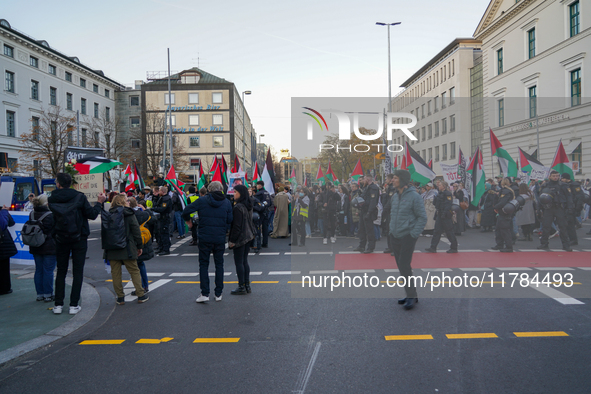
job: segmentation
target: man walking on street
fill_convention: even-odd
[[[442,234],[444,231],[450,244],[450,248],[446,253],[457,253],[457,249],[458,245],[453,226],[453,210],[452,212],[453,197],[452,193],[449,189],[448,183],[444,181],[439,181],[438,186],[439,192],[434,199],[434,204],[437,211],[434,232],[430,247],[424,250],[430,253],[437,253],[437,246],[440,240]]]
[[[56,246],[56,252],[57,270],[55,286],[55,305],[53,309],[53,314],[61,314],[63,309],[65,294],[65,279],[67,275],[70,253],[72,257],[72,271],[73,279],[70,300],[69,314],[76,314],[82,309],[79,304],[87,249],[87,239],[90,233],[88,220],[95,220],[100,213],[106,196],[101,192],[94,207],[90,205],[85,195],[71,188],[72,179],[70,175],[65,173],[59,173],[56,178],[56,188],[48,199],[48,205],[55,218],[54,235]]]
[[[209,301],[210,287],[208,270],[210,257],[213,253],[215,265],[215,287],[214,292],[216,301],[221,301],[222,297],[224,273],[224,261],[223,256],[225,248],[226,237],[226,233],[233,219],[232,206],[230,202],[223,193],[223,187],[220,181],[214,181],[209,184],[208,189],[209,193],[190,204],[183,210],[182,217],[186,222],[189,227],[192,227],[191,214],[197,210],[199,218],[199,227],[198,231],[199,235],[199,268],[201,293],[196,300],[197,304]]]

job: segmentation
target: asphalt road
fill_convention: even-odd
[[[468,274],[486,278],[485,288],[419,289],[420,302],[412,311],[403,310],[395,301],[404,294],[403,289],[384,286],[389,275],[398,275],[393,268],[376,268],[387,255],[377,253],[369,256],[354,254],[355,240],[339,238],[334,245],[321,245],[321,239],[309,239],[305,248],[290,247],[287,239],[272,240],[264,255],[250,257],[253,293],[246,296],[230,296],[235,283],[226,283],[222,302],[194,303],[199,291],[196,248],[180,242],[170,256],[158,257],[146,263],[152,280],[149,302],[141,305],[131,301],[120,307],[114,304],[115,297],[101,258],[99,232],[92,232],[85,275],[101,295],[101,307],[91,322],[66,338],[15,360],[0,369],[0,393],[60,392],[113,393],[131,392],[154,393],[353,393],[364,392],[389,393],[589,393],[591,356],[591,269],[591,243],[591,236],[585,236],[588,226],[579,231],[580,242],[576,252],[533,252],[538,242],[518,243],[510,265],[504,264],[507,255],[486,251],[494,244],[493,235],[470,231],[459,238],[460,249],[471,251],[454,255],[452,260],[469,263],[453,265],[445,253],[425,256],[417,253],[416,260],[441,262],[437,268],[416,268],[414,273],[422,277],[445,274],[451,277]],[[322,276],[347,273],[360,276],[367,272],[378,278],[380,285],[374,289],[315,289],[302,284],[304,274]],[[529,283],[497,288],[501,274],[526,274],[572,275],[574,286],[553,287],[558,294],[534,289]],[[231,252],[226,258],[227,282],[237,281]],[[337,267],[339,259],[352,259],[358,265],[348,272]],[[420,238],[417,247],[418,252],[429,245],[429,238]],[[559,240],[551,239],[551,247],[560,249]],[[384,249],[384,241],[378,242],[377,252]],[[552,262],[539,265],[535,261],[548,260]],[[443,253],[447,246],[442,242],[439,247]]]

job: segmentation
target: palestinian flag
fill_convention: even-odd
[[[338,186],[340,183],[338,179],[332,169],[331,166],[330,159],[328,163],[328,168],[326,173],[325,176],[326,177],[328,181],[332,182],[335,186]]]
[[[465,186],[466,184],[466,171],[467,161],[460,147],[459,149],[458,158],[458,176],[461,181]]]
[[[123,174],[126,176],[128,176],[132,173],[131,166],[128,164]]]
[[[221,153],[222,158],[220,164],[221,164],[222,184],[224,188],[224,193],[227,191],[229,174],[230,170],[224,157]]]
[[[551,169],[557,171],[561,174],[561,178],[563,173],[568,173],[574,181],[574,173],[572,169],[572,165],[569,160],[567,155],[560,139],[557,149],[556,153],[552,162]]]
[[[538,180],[547,178],[548,170],[543,164],[525,152],[520,148],[518,148],[519,152],[519,163],[522,163],[520,168],[522,172],[526,172],[530,177],[530,179],[534,179]]]
[[[142,190],[146,187],[145,182],[144,182],[140,172],[137,168],[137,164],[134,160],[134,168],[136,184],[137,184],[138,188]]]
[[[92,157],[83,158],[78,160],[74,167],[80,175],[104,173],[112,169],[118,165],[122,165],[122,163],[118,161],[113,160],[98,156],[94,156]]]
[[[241,172],[242,172],[242,168],[238,157],[236,153],[235,157],[234,164],[231,170],[232,173]]]
[[[297,188],[297,182],[296,178],[295,165],[292,169],[292,171],[289,180],[290,183],[293,191],[294,191],[294,193]]]
[[[138,184],[137,176],[135,172],[133,170],[129,175],[128,177],[127,184],[125,188],[125,190],[126,192],[135,190],[137,188]]]
[[[418,153],[411,148],[408,142],[405,142],[406,146],[406,151],[404,157],[406,164],[406,168],[411,174],[411,179],[417,182],[422,186],[432,181],[436,176],[436,175],[429,167],[427,163],[422,159]]]
[[[352,179],[356,182],[358,182],[359,177],[364,176],[363,168],[362,167],[361,160],[359,159],[351,175]]]
[[[185,193],[179,187],[174,180],[169,179],[165,179],[165,180],[172,188],[174,190],[178,193],[181,203],[183,211],[187,205],[187,201]]]
[[[499,164],[501,168],[502,173],[507,177],[517,177],[517,166],[515,162],[508,152],[504,149],[499,141],[491,129],[489,128],[492,156],[497,156]]]
[[[433,160],[431,159],[428,164],[428,166],[432,171],[433,165]]]
[[[215,172],[218,165],[217,153],[214,158],[214,160],[211,167],[209,171],[210,174]]]
[[[394,161],[393,167],[395,170],[398,169],[398,156],[395,156]]]
[[[220,166],[221,167],[220,163],[218,163],[218,164],[214,170],[213,175],[211,181],[217,181],[223,184],[223,180]]]
[[[204,173],[202,166],[202,161],[200,161],[199,178],[197,185],[197,191],[198,191],[203,187],[204,187],[207,181],[206,176]]]
[[[407,170],[406,157],[405,153],[404,155],[403,153],[401,161],[400,169]]]
[[[321,169],[321,164],[319,163],[318,171],[317,173],[316,180],[319,181],[320,185],[323,185],[325,183],[324,180],[324,175]]]
[[[482,155],[479,147],[470,161],[470,162],[466,171],[468,180],[466,187],[470,195],[471,199],[471,204],[477,207],[479,203],[481,198],[485,191],[485,172],[484,174]]]
[[[275,195],[274,184],[274,174],[273,163],[269,148],[267,155],[264,168],[262,174],[262,179],[264,183],[264,187],[267,192],[271,195]]]
[[[258,162],[255,162],[255,166],[253,172],[253,176],[252,180],[253,184],[256,184],[257,181],[261,179],[259,172],[260,172],[258,166]]]

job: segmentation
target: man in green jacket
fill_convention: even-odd
[[[398,300],[398,304],[404,304],[404,308],[408,310],[413,308],[415,303],[418,301],[415,283],[410,280],[412,273],[411,263],[415,245],[427,222],[427,218],[423,200],[416,190],[415,187],[409,184],[411,176],[408,170],[396,170],[394,174],[393,185],[396,189],[390,200],[391,206],[390,216],[389,235],[391,239],[392,251],[391,255],[394,256],[401,276],[405,277],[405,285],[406,297]]]

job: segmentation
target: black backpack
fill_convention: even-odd
[[[42,222],[44,218],[48,216],[52,212],[48,211],[43,214],[39,219],[34,219],[34,212],[31,212],[29,219],[23,226],[21,231],[21,235],[23,244],[33,247],[39,247],[44,244],[46,240],[46,236],[44,233],[43,223]]]
[[[102,249],[107,250],[114,250],[125,249],[127,246],[127,234],[123,212],[125,208],[121,207],[118,207],[115,212],[111,213],[104,210],[101,211],[101,237]]]
[[[82,219],[80,211],[81,203],[81,199],[84,198],[84,194],[80,193],[75,199],[74,204],[66,204],[58,203],[50,204],[50,207],[55,217],[55,226],[54,230],[55,236],[55,240],[61,243],[71,243],[80,241],[82,228]]]

